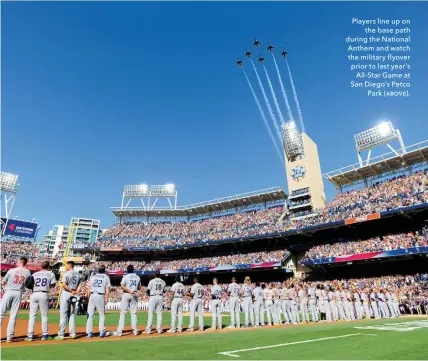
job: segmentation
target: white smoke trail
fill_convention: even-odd
[[[265,114],[262,108],[259,100],[249,79],[244,69],[242,69],[250,89],[255,101],[258,108],[260,114],[264,122],[266,128],[274,146],[276,150],[277,154],[280,159],[282,165],[284,165],[284,159],[276,140],[272,132],[272,131]]]
[[[287,120],[294,120],[292,113],[290,104],[285,89],[280,72],[279,68],[277,64],[276,59],[273,53],[272,54],[272,55],[277,73],[281,88],[284,99],[286,106],[288,114],[289,119]]]
[[[262,83],[259,75],[253,61],[251,59],[251,63],[255,72],[259,85],[261,89],[264,100],[269,112],[270,116],[275,127],[279,142],[282,143],[282,139],[281,132],[277,123],[277,121],[272,109],[272,108],[266,94],[264,87]]]
[[[263,67],[265,71],[266,76],[274,102],[276,109],[281,121],[281,124],[285,124],[284,120],[276,95],[266,68],[263,64]]]
[[[295,101],[299,117],[299,119],[301,127],[301,131],[305,133],[305,129],[303,121],[302,113],[298,99],[295,86],[293,81],[290,68],[288,62],[288,61],[286,58],[286,63],[289,75]]]

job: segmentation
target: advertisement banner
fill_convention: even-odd
[[[6,224],[6,228],[4,234],[6,236],[11,236],[28,238],[33,239],[35,238],[37,231],[38,223],[27,222],[19,220],[15,220],[11,219],[7,220],[6,218],[1,218],[2,224],[2,229]]]
[[[102,247],[100,250],[104,252],[118,252],[122,251],[122,248],[116,247],[109,248],[105,247]]]
[[[357,223],[379,219],[381,218],[380,213],[374,213],[376,214],[371,214],[353,218],[346,219],[345,222],[346,225]]]

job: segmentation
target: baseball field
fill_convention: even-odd
[[[15,341],[11,343],[2,343],[1,355],[3,360],[46,359],[88,360],[109,359],[212,359],[228,360],[241,359],[394,359],[428,359],[428,317],[420,316],[407,316],[396,319],[369,320],[333,323],[305,324],[293,326],[282,326],[242,329],[224,329],[220,331],[200,331],[169,334],[170,333],[133,336],[129,327],[122,337],[110,337],[102,339],[97,336],[91,339],[85,338],[84,327],[87,316],[77,316],[76,321],[79,338],[72,340],[67,338],[63,341],[24,341],[26,333],[28,314],[24,311],[19,314]],[[116,330],[119,313],[112,311],[106,315],[106,324],[109,331]],[[50,334],[54,335],[58,329],[59,314],[53,310],[49,315]],[[163,323],[166,331],[170,322],[170,312],[163,312]],[[143,330],[147,314],[139,312],[139,329]],[[41,326],[39,318],[35,334],[41,336]],[[2,326],[2,340],[4,340],[7,318]],[[206,327],[210,327],[210,316],[204,316]],[[228,324],[229,319],[226,314],[223,320],[224,325]],[[184,325],[188,326],[189,318],[184,316]],[[130,324],[129,314],[126,323]]]

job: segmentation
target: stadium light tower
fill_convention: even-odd
[[[2,204],[4,199],[4,214],[2,209],[2,215],[6,220],[5,224],[3,225],[1,234],[3,235],[6,229],[13,207],[16,197],[18,186],[18,175],[10,173],[2,172],[0,174],[0,185]]]
[[[176,209],[177,205],[177,194],[176,188],[174,184],[156,185],[151,185],[142,184],[138,185],[125,185],[124,188],[122,199],[121,209],[128,209],[133,199],[140,199],[141,203],[143,209],[147,210],[154,209],[159,199],[163,198],[167,200],[169,205],[169,209]]]
[[[388,148],[398,156],[399,155],[405,153],[405,147],[399,130],[394,128],[394,127],[390,121],[383,121],[376,126],[365,131],[359,133],[354,136],[356,144],[357,153],[359,162],[361,167],[369,164],[371,155],[371,149],[379,145],[386,144]],[[400,149],[396,150],[388,143],[397,139],[400,145]],[[367,158],[365,161],[362,159],[361,152],[366,151],[364,150],[368,150]]]

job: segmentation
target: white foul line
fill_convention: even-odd
[[[306,340],[280,344],[265,346],[256,347],[252,348],[236,350],[217,353],[219,354],[234,357],[240,357],[239,355],[235,355],[235,353],[257,350],[273,348],[293,345],[300,344],[330,340],[349,337],[360,335],[377,336],[374,334],[355,333],[353,334],[349,334],[345,335],[328,337],[316,339]]]

